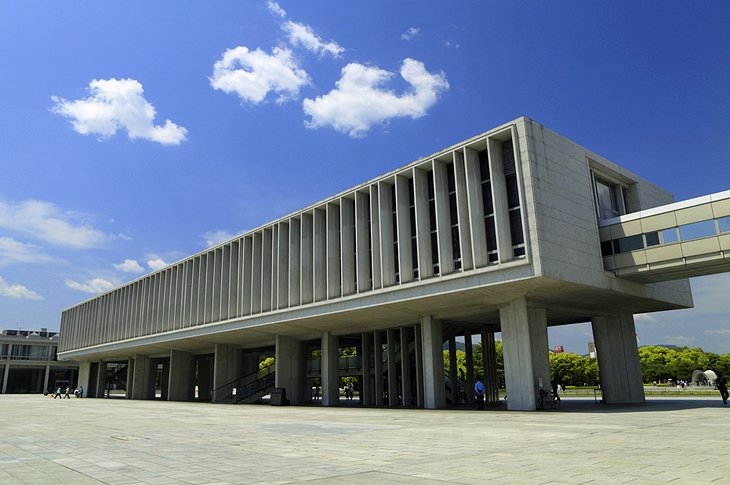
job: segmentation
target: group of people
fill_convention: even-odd
[[[59,398],[63,399],[67,398],[70,399],[71,390],[70,386],[66,386],[64,390],[61,386],[58,386],[53,396],[54,399]],[[82,398],[84,391],[83,386],[74,390],[73,393],[76,398]]]

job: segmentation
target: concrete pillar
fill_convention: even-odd
[[[127,362],[127,368],[126,391],[126,399],[132,399],[133,378],[134,360],[131,356]]]
[[[449,362],[450,368],[449,373],[449,377],[451,384],[451,394],[452,404],[458,404],[460,400],[459,397],[459,389],[456,348],[456,338],[452,336],[449,340]]]
[[[404,407],[408,407],[412,406],[411,391],[412,386],[411,375],[410,344],[409,327],[401,327],[400,332],[401,366],[401,382],[402,402]]]
[[[374,403],[377,407],[383,404],[383,377],[382,354],[382,336],[380,331],[375,331],[373,340],[374,346]]]
[[[339,353],[337,337],[328,332],[324,332],[322,336],[321,357],[322,406],[335,406],[339,404],[339,392],[338,361]]]
[[[95,393],[89,397],[101,398],[105,397],[106,388],[106,362],[100,360],[97,364],[97,370],[96,377],[94,385]]]
[[[361,362],[362,368],[361,391],[360,401],[364,405],[373,405],[375,402],[372,381],[372,376],[370,372],[371,364],[373,360],[373,341],[370,333],[361,333]]]
[[[293,405],[300,405],[304,403],[305,397],[306,369],[306,347],[305,343],[293,337],[278,335],[276,337],[276,355],[275,359],[276,381],[276,387],[282,387],[286,389],[286,397]]]
[[[89,381],[90,375],[90,370],[91,362],[79,362],[78,385],[80,390],[83,386],[84,391],[84,395],[81,397],[87,397],[90,383]]]
[[[155,365],[155,376],[156,378],[157,365],[162,365],[160,380],[160,398],[163,400],[168,400],[169,396],[168,391],[169,393],[170,375],[170,364],[169,359],[164,359]]]
[[[9,375],[10,365],[9,361],[5,363],[5,365],[3,374],[2,387],[2,394],[6,394],[7,392],[7,386]]]
[[[43,389],[44,391],[48,390],[49,379],[50,375],[50,363],[47,363],[45,367],[44,380]]]
[[[240,351],[233,346],[222,344],[215,344],[213,378],[212,403],[225,398],[231,394],[232,390],[225,386],[230,383],[241,377],[242,360]]]
[[[507,405],[509,410],[535,410],[536,406],[538,385],[541,378],[543,388],[550,390],[549,362],[548,351],[546,309],[527,307],[526,297],[522,296],[500,308],[500,317],[503,340],[504,363],[506,384],[508,397]]]
[[[198,394],[197,398],[202,401],[209,401],[212,399],[213,381],[213,375],[214,367],[213,363],[214,359],[210,356],[203,356],[196,359],[197,369],[197,380]]]
[[[424,391],[423,368],[423,352],[421,330],[421,326],[417,324],[414,328],[415,361],[416,379],[417,407],[424,408]]]
[[[592,328],[597,350],[603,400],[607,404],[645,403],[645,399],[633,315],[629,314],[622,314],[613,316],[600,316],[592,318]]]
[[[469,331],[465,331],[464,340],[465,338],[466,370],[466,383],[465,381],[466,390],[465,394],[466,402],[470,404],[474,402],[474,387],[475,383],[474,372],[474,367],[472,336]]]
[[[486,388],[485,399],[488,404],[496,404],[499,400],[499,382],[497,372],[496,343],[493,328],[482,327],[481,336],[483,356],[483,366],[482,370],[483,378],[483,382]]]
[[[398,405],[398,392],[397,379],[396,356],[396,345],[395,330],[389,328],[386,333],[387,337],[387,367],[388,389],[388,407],[394,407]]]
[[[156,366],[153,366],[152,360],[148,356],[142,355],[134,355],[134,361],[131,399],[155,399],[155,382]]]
[[[423,354],[424,406],[428,409],[439,409],[445,407],[445,391],[443,373],[443,363],[442,338],[443,334],[442,323],[429,315],[421,317],[421,330]]]
[[[194,398],[194,380],[195,376],[194,359],[191,353],[175,350],[171,350],[169,364],[169,373],[167,399],[173,401],[192,401]]]

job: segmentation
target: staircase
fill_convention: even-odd
[[[246,375],[217,388],[213,392],[213,396],[222,396],[215,399],[216,402],[239,404],[248,404],[255,403],[264,396],[270,393],[275,387],[275,365],[273,363],[253,373]]]

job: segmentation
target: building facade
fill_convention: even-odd
[[[636,403],[644,400],[633,314],[693,306],[687,279],[648,282],[617,276],[602,248],[602,226],[623,216],[674,202],[671,194],[524,116],[253,230],[63,311],[60,357],[81,360],[80,379],[94,395],[102,395],[109,364],[126,367],[127,398],[242,400],[265,378],[257,365],[264,356],[276,356],[274,368],[266,371],[271,386],[283,387],[293,404],[319,400],[324,405],[337,405],[340,377],[355,376],[362,404],[437,408],[458,400],[456,382],[468,389],[478,376],[486,380],[489,401],[496,401],[495,333],[501,332],[509,409],[535,410],[539,386],[550,389],[547,326],[591,321],[597,349],[605,403]],[[465,343],[468,375],[455,375],[456,339]],[[482,339],[483,367],[474,370],[472,341]],[[445,376],[442,352],[445,343],[451,351],[452,371]],[[342,348],[356,349],[349,358],[341,358]]]
[[[54,390],[59,387],[69,386],[74,390],[77,384],[78,372],[78,363],[69,361],[59,362],[57,356],[57,349],[60,335],[56,332],[49,332],[44,327],[39,330],[0,330],[0,371],[2,375],[0,390],[2,394],[13,393],[40,393]]]

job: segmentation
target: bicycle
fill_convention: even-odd
[[[549,408],[554,409],[560,406],[560,398],[557,394],[553,394],[541,388],[539,389],[538,404],[538,409],[545,409]]]

